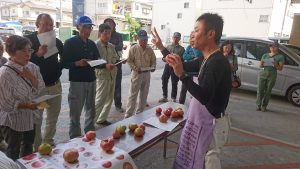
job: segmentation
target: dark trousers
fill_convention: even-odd
[[[184,104],[185,103],[187,90],[186,86],[183,84],[182,85],[180,94],[179,101],[180,104]]]
[[[0,126],[0,130],[5,140],[8,145],[6,152],[7,157],[8,157],[15,161],[16,160],[19,158],[33,153],[33,146],[35,134],[35,130],[26,131],[22,132],[16,131],[6,126]]]
[[[122,64],[118,64],[117,67],[117,72],[115,86],[114,97],[114,101],[115,107],[120,108],[122,107],[121,94],[121,90],[122,86],[121,88],[122,76]]]
[[[167,64],[166,64],[164,68],[163,74],[162,77],[162,83],[163,97],[167,98],[168,94],[168,82],[171,75],[172,88],[171,95],[172,100],[173,99],[176,99],[177,93],[177,88],[179,79],[175,74],[172,68]]]

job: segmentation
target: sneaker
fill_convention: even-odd
[[[264,112],[266,112],[267,111],[266,107],[261,107],[261,111]]]
[[[95,122],[99,125],[107,126],[112,124],[112,123],[106,120],[102,122]]]
[[[157,102],[162,103],[168,102],[168,99],[165,97],[162,98],[158,100],[160,101]]]
[[[116,110],[121,113],[124,113],[126,111],[121,107],[116,107]]]
[[[261,111],[261,108],[259,107],[257,107],[256,111]]]

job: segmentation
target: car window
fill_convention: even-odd
[[[256,60],[260,60],[263,54],[267,53],[269,52],[269,48],[268,44],[266,44],[258,42],[247,42],[246,49],[246,58]]]
[[[233,40],[234,49],[235,53],[236,56],[241,57],[241,52],[242,42],[240,41],[235,41]],[[221,38],[219,45],[220,48],[224,42],[226,41],[222,39]]]
[[[234,46],[235,56],[240,57],[241,57],[241,46],[242,46],[241,42],[234,42]]]
[[[298,66],[298,64],[286,54],[280,50],[279,49],[279,53],[284,56],[285,62],[284,64],[287,65]]]

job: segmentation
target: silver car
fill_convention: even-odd
[[[242,84],[240,88],[253,91],[256,91],[257,87],[257,83],[258,75],[260,70],[259,65],[260,60],[263,54],[269,53],[269,45],[274,41],[256,39],[252,38],[243,38],[225,37],[227,38],[222,38],[221,43],[227,40],[231,40],[234,44],[234,48],[236,56],[238,56],[238,69],[237,74],[241,77]],[[272,90],[272,94],[281,96],[285,96],[291,103],[297,106],[300,106],[300,56],[295,53],[284,45],[279,45],[279,53],[285,57],[285,63],[284,67],[282,71],[278,71],[277,78],[275,85]]]

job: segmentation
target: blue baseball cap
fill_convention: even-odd
[[[96,25],[94,24],[93,24],[91,19],[87,16],[80,16],[77,20],[76,25]]]
[[[148,36],[146,31],[144,30],[139,30],[137,34],[138,38],[142,40],[148,40]]]

